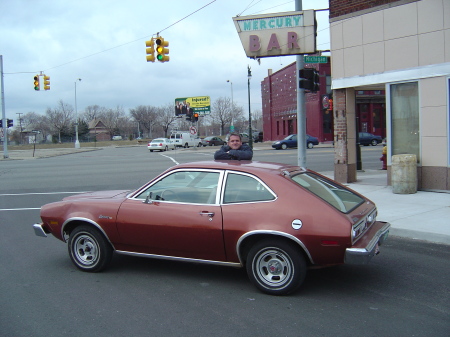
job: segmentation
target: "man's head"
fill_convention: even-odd
[[[236,133],[231,133],[228,140],[228,145],[231,149],[235,150],[240,148],[242,144],[242,142],[240,134]]]

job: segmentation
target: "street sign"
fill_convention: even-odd
[[[304,56],[304,62],[307,63],[328,63],[328,57],[326,56]]]

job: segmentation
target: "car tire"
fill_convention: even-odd
[[[189,147],[188,143],[185,143],[184,148],[189,148]]]
[[[287,150],[287,144],[283,143],[282,145],[281,143],[281,149],[285,150],[286,148]]]
[[[374,139],[371,141],[371,145],[373,146],[376,146],[378,143],[376,139]]]
[[[272,295],[285,295],[291,293],[299,288],[305,279],[307,268],[306,262],[302,253],[291,243],[282,240],[272,239],[258,242],[251,248],[247,256],[246,267],[249,279],[258,289],[264,293]]]
[[[308,142],[307,144],[307,148],[310,149],[312,149],[314,145],[312,144],[314,143]]]
[[[101,233],[96,229],[90,226],[81,225],[83,226],[76,227],[71,233],[68,242],[69,255],[72,261],[78,269],[88,272],[98,272],[106,268],[112,259],[113,249],[109,243]]]

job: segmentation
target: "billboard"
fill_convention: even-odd
[[[307,54],[316,53],[316,37],[317,27],[314,10],[307,10],[303,11],[298,11],[269,14],[233,17],[233,20],[246,54],[249,58],[257,58],[290,55]]]
[[[175,98],[175,115],[178,116],[186,115],[187,116],[192,116],[195,112],[202,116],[210,114],[210,96],[197,96],[193,97]]]

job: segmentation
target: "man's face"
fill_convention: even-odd
[[[234,150],[239,149],[241,147],[242,143],[239,136],[233,135],[229,137],[228,145],[229,147]]]

